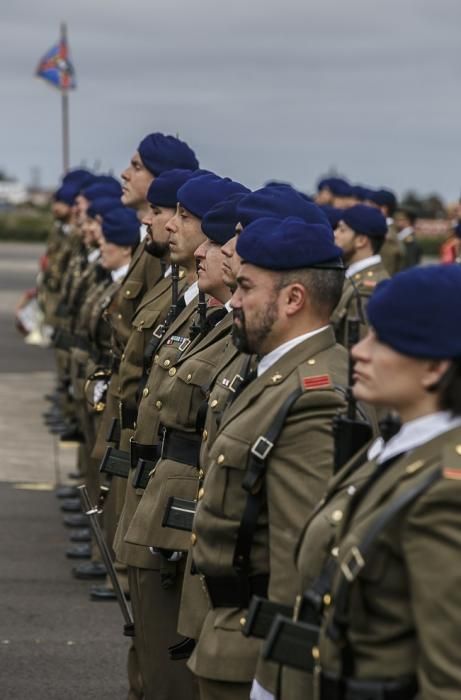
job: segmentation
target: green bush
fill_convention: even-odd
[[[7,241],[42,242],[46,241],[52,226],[52,217],[49,211],[42,211],[34,209],[24,211],[10,210],[4,212],[0,211],[0,240]]]

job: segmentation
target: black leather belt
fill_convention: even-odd
[[[342,679],[334,678],[322,673],[320,677],[320,700],[412,700],[416,699],[418,692],[418,685],[415,677],[410,677],[388,681],[359,680],[346,678]]]
[[[125,404],[121,403],[120,407],[121,427],[123,429],[133,429],[136,427],[136,423],[138,412],[137,408],[131,408]]]
[[[262,597],[267,597],[268,584],[269,578],[268,574],[262,574],[249,577],[241,576],[213,577],[203,576],[203,580],[207,589],[211,604],[213,608],[226,607],[242,609],[247,608],[253,595],[258,595]]]
[[[135,442],[134,440],[131,440],[130,445],[130,450],[131,468],[133,469],[137,468],[138,460],[141,459],[148,461],[157,462],[160,455],[160,444],[153,445],[149,445]]]
[[[194,433],[189,433],[181,431],[163,428],[163,437],[161,455],[161,459],[168,459],[195,467],[199,467],[199,458],[201,445],[202,441],[200,436]]]

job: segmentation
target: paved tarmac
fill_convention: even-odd
[[[47,433],[42,423],[41,415],[48,405],[42,396],[53,387],[53,356],[50,350],[26,345],[14,326],[14,307],[22,291],[34,286],[38,259],[43,249],[36,245],[0,243],[0,607],[0,700],[7,700],[123,700],[127,695],[125,667],[128,641],[122,634],[122,619],[116,603],[90,603],[88,596],[88,583],[75,580],[70,573],[71,565],[64,555],[69,533],[62,525],[59,503],[54,494],[55,483],[64,482],[75,461],[75,445],[63,447]]]

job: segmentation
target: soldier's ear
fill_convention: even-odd
[[[423,386],[427,391],[432,392],[443,391],[444,387],[449,384],[452,378],[454,364],[449,360],[427,360],[427,364],[428,364],[426,372],[422,379]]]
[[[306,298],[306,288],[301,284],[296,282],[289,285],[281,290],[284,295],[285,308],[287,316],[292,316],[300,311],[305,306]]]

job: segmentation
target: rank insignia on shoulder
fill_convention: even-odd
[[[329,374],[324,375],[319,375],[308,377],[303,377],[303,388],[306,390],[311,390],[333,386]]]
[[[444,468],[442,471],[442,474],[444,478],[452,480],[461,480],[461,470],[459,469]]]

